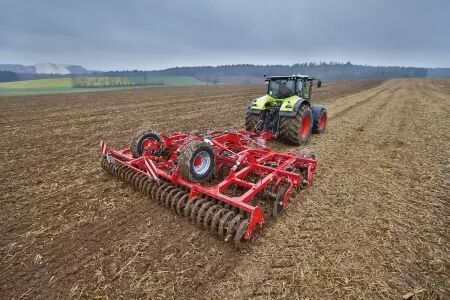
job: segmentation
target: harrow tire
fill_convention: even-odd
[[[279,135],[281,139],[292,145],[298,146],[307,142],[312,132],[313,119],[311,109],[306,105],[302,105],[298,110],[295,117],[281,117],[280,122]]]
[[[214,151],[212,146],[203,141],[192,141],[185,146],[180,152],[178,158],[178,165],[181,176],[186,180],[193,182],[204,182],[210,180],[214,172],[215,164],[215,158]]]
[[[260,115],[258,115],[247,113],[245,117],[245,126],[246,130],[251,131],[256,130],[256,127],[260,119]]]
[[[162,141],[161,137],[158,134],[151,130],[146,130],[148,131],[141,132],[134,136],[131,142],[130,149],[132,156],[136,158],[142,156],[144,149],[144,142],[152,139],[160,143],[160,148],[156,149],[151,152],[152,155],[159,156],[163,152]]]

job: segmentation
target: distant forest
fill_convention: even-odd
[[[149,76],[153,75],[162,76],[192,76],[204,81],[214,83],[226,81],[227,77],[251,81],[257,80],[261,81],[264,74],[269,75],[289,75],[299,73],[317,77],[323,80],[346,80],[369,79],[407,78],[414,77],[427,77],[427,68],[403,67],[395,67],[356,65],[349,63],[336,63],[332,62],[328,63],[323,62],[321,63],[308,63],[289,65],[261,65],[243,64],[233,65],[211,66],[176,67],[163,70],[151,71],[117,71],[102,73],[105,76],[134,76],[145,75]]]
[[[323,80],[348,80],[371,79],[406,78],[423,77],[446,77],[450,76],[450,68],[436,68],[432,69],[411,67],[380,66],[357,65],[350,63],[323,62],[321,63],[306,63],[290,65],[260,65],[244,64],[213,66],[175,67],[162,70],[144,71],[137,70],[127,71],[92,72],[89,74],[78,75],[74,74],[68,75],[57,75],[33,74],[15,73],[7,71],[0,71],[0,82],[5,81],[30,80],[35,79],[68,77],[72,78],[81,76],[132,77],[173,76],[187,76],[194,77],[208,83],[241,83],[262,82],[263,75],[288,75],[300,73],[314,76]]]

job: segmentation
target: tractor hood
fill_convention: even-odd
[[[263,96],[258,98],[252,101],[251,108],[250,106],[251,109],[260,110],[264,110],[266,109],[266,105],[272,103],[277,102],[282,103],[282,105],[280,109],[280,111],[293,111],[296,102],[300,99],[301,99],[299,96],[295,95],[282,99],[278,99],[273,97],[269,95],[265,95]]]

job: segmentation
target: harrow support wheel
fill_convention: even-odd
[[[151,154],[156,156],[160,155],[163,151],[162,140],[158,134],[151,130],[147,130],[139,133],[132,139],[130,147],[130,151],[133,157],[137,158],[143,155],[144,151],[147,151]]]
[[[279,131],[280,137],[288,143],[297,146],[303,144],[307,142],[312,132],[313,119],[311,109],[306,105],[302,105],[298,110],[295,117],[280,117],[280,127]]]
[[[185,179],[192,182],[204,182],[210,180],[214,172],[215,164],[215,155],[212,146],[203,141],[192,141],[185,146],[180,152],[178,158],[178,165],[181,176]]]

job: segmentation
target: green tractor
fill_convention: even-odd
[[[304,75],[293,75],[291,76],[272,76],[265,79],[268,83],[268,87],[267,94],[252,101],[248,109],[245,120],[245,124],[246,130],[260,132],[260,133],[269,132],[273,134],[275,138],[279,138],[289,144],[294,145],[298,145],[305,144],[312,133],[320,133],[325,130],[327,119],[327,109],[322,105],[312,105],[312,88],[315,78]],[[321,86],[320,79],[317,83],[317,87]]]

